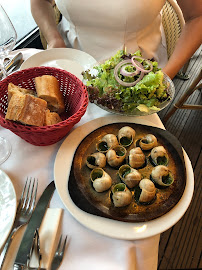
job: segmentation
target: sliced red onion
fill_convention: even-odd
[[[117,65],[114,70],[114,74],[115,78],[119,84],[123,85],[121,86],[131,87],[133,86],[143,78],[144,74],[145,73],[141,72],[139,78],[136,80],[132,82],[124,82],[119,78],[118,73],[119,68],[124,64],[127,64],[122,62],[126,62],[127,61],[128,64],[128,60],[123,60],[125,61],[123,61],[118,64]],[[131,63],[130,61],[129,59],[129,63]]]
[[[132,72],[128,72],[126,69],[127,66],[130,66],[127,64],[126,64],[122,66],[120,70],[120,74],[122,74],[124,76],[129,77],[133,77],[140,73],[140,69],[139,71],[136,67],[136,70]],[[130,65],[131,66],[135,67],[134,66],[134,64],[133,66],[131,62]]]
[[[133,56],[131,59],[132,64],[139,70],[142,72],[147,73],[151,72],[153,68],[153,66],[150,60],[144,58],[139,56]],[[140,59],[146,62],[147,62],[147,64],[151,67],[149,68],[151,69],[147,70],[144,69],[142,64],[135,59]]]

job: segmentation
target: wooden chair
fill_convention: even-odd
[[[164,5],[162,11],[162,22],[165,34],[166,40],[168,59],[169,59],[173,52],[177,41],[185,24],[184,18],[181,10],[177,4],[175,0],[167,0]],[[175,76],[181,79],[186,80],[190,78],[186,75],[186,73],[187,69],[190,61],[189,61],[183,66],[182,70]]]
[[[186,101],[192,93],[196,90],[202,90],[202,82],[201,84],[202,76],[202,68],[200,68],[200,70],[196,77],[192,83],[184,93],[180,99],[175,103],[173,107],[163,119],[163,122],[166,123],[170,117],[174,114],[177,109],[187,109],[202,110],[202,105],[197,105],[187,104],[185,103]]]
[[[180,35],[185,23],[182,12],[178,5],[177,4],[174,0],[167,0],[164,5],[162,11],[162,22],[165,34],[166,40],[168,59],[171,56],[174,50],[177,41]]]
[[[177,41],[183,28],[185,23],[182,12],[177,4],[174,0],[167,0],[165,4],[164,5],[162,12],[162,22],[164,29],[166,38],[168,58],[171,56],[174,50]],[[201,84],[200,83],[202,71],[200,70],[199,74],[197,76],[191,85],[185,91],[182,97],[175,103],[173,107],[164,118],[163,121],[164,123],[174,114],[177,109],[195,109],[200,110],[202,109],[202,105],[197,105],[185,104],[186,101],[191,94],[196,90],[201,88]],[[189,78],[185,73],[188,67],[189,63],[189,61],[188,61],[183,68],[180,73],[178,73],[177,77],[185,80]]]

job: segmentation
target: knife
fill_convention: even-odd
[[[53,180],[46,188],[40,198],[37,204],[30,220],[28,224],[25,232],[20,245],[14,264],[14,270],[24,270],[27,264],[28,256],[30,252],[32,245],[34,236],[36,229],[40,227],[43,218],[47,207],[54,191],[55,189],[55,185]]]
[[[13,67],[18,65],[21,61],[23,57],[22,53],[21,52],[17,54],[10,62],[6,64],[5,68],[7,72]]]
[[[12,69],[12,68],[17,66],[23,62],[23,60],[22,62],[23,56],[21,52],[19,53],[11,60],[5,65],[5,68],[6,72],[7,72]],[[3,75],[2,71],[0,71],[0,79],[1,79]]]

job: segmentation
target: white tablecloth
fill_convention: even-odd
[[[71,239],[68,249],[67,248],[60,270],[77,270],[81,269],[92,270],[132,270],[136,269],[141,270],[153,270],[157,269],[158,251],[159,235],[154,236],[146,239],[133,241],[119,240],[104,236],[88,229],[75,220],[73,216],[68,211],[63,204],[56,190],[52,198],[50,205],[51,208],[64,208],[61,225],[61,233],[64,235],[69,235]],[[40,147],[29,144],[8,130],[0,127],[0,136],[7,137],[12,146],[12,151],[11,155],[7,161],[3,163],[0,167],[11,179],[16,190],[17,198],[20,197],[26,178],[31,176],[39,179],[38,193],[37,198],[41,195],[46,186],[54,179],[54,163],[57,152],[63,140],[53,145]],[[89,104],[89,107],[79,123],[74,128],[74,129],[90,120],[108,115],[109,114],[93,104]],[[5,269],[11,269],[24,229],[23,227],[16,235],[11,246],[6,260]],[[144,117],[145,119],[162,128],[164,127],[157,114]],[[35,50],[25,50],[23,53],[25,58],[32,54]]]

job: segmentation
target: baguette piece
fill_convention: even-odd
[[[65,109],[64,100],[59,88],[59,83],[57,79],[54,76],[50,75],[43,75],[43,76],[35,78],[35,84],[37,95],[38,97],[47,101],[48,107],[50,110],[51,111],[57,112],[58,114],[62,113]]]
[[[47,102],[41,99],[28,94],[16,93],[17,94],[13,94],[8,105],[7,112],[5,118],[6,119],[16,121],[26,125],[37,126],[43,126],[45,118],[45,112],[47,108]]]
[[[12,95],[17,93],[17,94],[21,93],[22,94],[29,94],[35,96],[35,92],[33,90],[22,88],[18,86],[13,84],[14,83],[9,83],[8,86],[8,103],[9,103],[12,96]]]
[[[58,123],[62,121],[62,120],[59,115],[58,113],[54,112],[50,112],[49,108],[48,110],[47,108],[45,115],[45,120],[44,124],[45,126],[49,125],[53,125]]]

